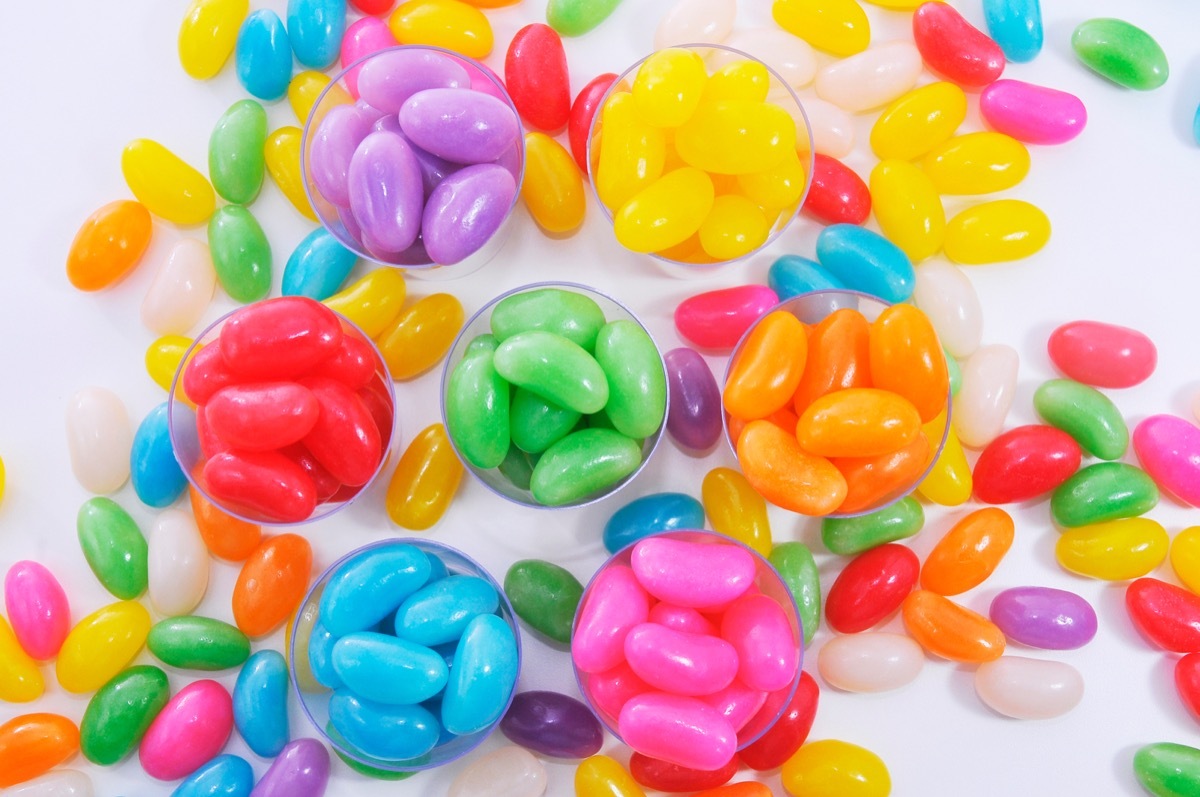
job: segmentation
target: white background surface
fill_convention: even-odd
[[[214,81],[198,83],[182,73],[174,45],[186,0],[73,0],[51,4],[5,0],[0,38],[9,73],[0,90],[1,245],[0,452],[8,468],[8,488],[0,504],[0,571],[23,557],[44,562],[67,587],[75,620],[112,600],[91,575],[75,540],[75,512],[89,496],[72,477],[65,443],[64,410],[71,393],[90,384],[111,388],[124,399],[135,424],[166,396],[145,374],[142,357],[154,337],[138,320],[141,299],[170,247],[182,236],[204,239],[204,230],[156,222],[154,240],[138,269],[120,285],[98,294],[80,294],[65,280],[65,254],[81,221],[100,205],[129,195],[119,170],[120,151],[134,137],[154,137],[203,170],[211,126],[230,104],[244,96],[230,63]],[[1009,426],[1037,421],[1030,401],[1036,385],[1056,375],[1045,352],[1046,336],[1059,323],[1087,317],[1139,328],[1158,345],[1159,368],[1144,385],[1110,393],[1131,424],[1159,411],[1189,416],[1200,385],[1196,327],[1200,274],[1195,237],[1200,209],[1200,151],[1191,137],[1192,117],[1200,97],[1200,6],[1183,2],[1045,2],[1046,47],[1033,63],[1010,65],[1005,75],[1072,91],[1086,102],[1090,118],[1083,136],[1062,147],[1032,147],[1033,168],[1025,183],[1006,193],[1043,206],[1055,227],[1047,249],[1025,262],[968,269],[985,312],[984,341],[1011,344],[1022,354],[1019,387]],[[1047,499],[1011,508],[1017,521],[1017,542],[993,577],[961,599],[985,614],[993,595],[1007,587],[1031,584],[1073,589],[1095,604],[1101,623],[1095,642],[1080,651],[1046,652],[1010,647],[1011,653],[1069,661],[1087,681],[1084,702],[1066,718],[1022,723],[993,714],[974,696],[971,668],[930,659],[918,681],[898,692],[873,696],[841,694],[825,686],[811,739],[838,738],[865,745],[887,761],[897,795],[1024,794],[1137,794],[1130,761],[1138,745],[1164,740],[1200,745],[1200,728],[1178,701],[1173,684],[1173,656],[1152,649],[1135,633],[1123,609],[1124,587],[1071,576],[1057,567]],[[470,277],[448,282],[409,281],[412,297],[447,289],[461,298],[469,315],[495,293],[529,282],[558,278],[588,283],[632,305],[665,350],[682,344],[671,323],[675,304],[698,291],[763,280],[774,257],[787,251],[811,256],[818,225],[803,217],[766,253],[701,279],[667,278],[650,260],[620,250],[592,201],[583,230],[572,239],[548,240],[521,209],[516,231],[495,261]],[[638,495],[672,489],[697,495],[704,472],[733,459],[722,447],[703,457],[687,456],[666,440],[642,477],[618,497],[585,510],[522,511],[466,480],[449,512],[427,536],[465,549],[501,578],[512,560],[536,556],[560,562],[585,582],[604,557],[599,533],[611,512]],[[1070,31],[1087,17],[1123,16],[1156,35],[1172,62],[1167,85],[1149,94],[1123,90],[1086,71],[1070,52]],[[613,17],[586,37],[566,41],[574,93],[600,71],[620,71],[647,51],[667,0],[627,0]],[[358,544],[398,534],[383,510],[384,478],[346,512],[306,528],[320,569]],[[268,181],[252,209],[270,237],[275,257],[275,296],[287,256],[311,227]],[[441,795],[459,767],[419,775],[399,784],[371,783],[335,761],[329,794]],[[521,688],[576,691],[567,656],[526,635]],[[436,371],[399,386],[401,446],[438,417]],[[90,772],[100,795],[168,794],[172,787],[146,778],[135,758],[103,771],[77,756],[70,765]],[[844,561],[821,551],[818,522],[772,510],[775,540],[803,540],[817,551],[826,591]],[[527,22],[544,20],[544,0],[490,12],[497,46],[487,63],[500,71],[510,35]],[[46,665],[47,695],[32,706],[0,705],[0,722],[30,710],[57,710],[79,721],[88,698],[65,694]],[[209,592],[198,612],[230,621],[235,565],[214,562]],[[927,527],[911,544],[921,557],[972,504],[955,509],[927,506]],[[909,34],[909,15],[868,6],[875,43]],[[1151,514],[1173,534],[1200,518],[1166,497]],[[847,161],[865,176],[875,161],[865,142],[876,113],[858,117],[858,148]],[[114,496],[148,532],[154,516],[127,486]],[[738,28],[768,22],[769,0],[742,0]],[[572,763],[553,763],[548,794],[572,794]],[[286,101],[268,106],[272,129],[296,122]],[[227,750],[247,756],[260,776],[269,763],[252,756],[235,735]],[[235,306],[218,290],[203,325]],[[978,0],[955,3],[975,24],[983,26]],[[311,734],[293,703],[293,734]],[[815,650],[829,635],[822,628],[805,665],[815,673]],[[257,0],[251,5],[284,11],[285,0]],[[965,129],[981,129],[974,98]],[[175,691],[197,676],[171,672]],[[282,631],[255,645],[281,648]],[[605,750],[623,759],[627,752],[610,740]],[[725,358],[712,356],[709,365],[721,375]],[[763,778],[782,794],[777,773]],[[1175,581],[1167,564],[1154,575]],[[237,672],[219,678],[231,688]]]

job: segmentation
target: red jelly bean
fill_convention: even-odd
[[[375,15],[380,15],[390,10],[396,0],[351,0],[352,5],[364,14]]]
[[[584,175],[589,173],[587,150],[589,135],[594,115],[604,95],[618,76],[614,73],[604,73],[591,80],[577,95],[571,107],[568,124],[568,136],[572,155]]]
[[[977,499],[989,504],[1003,504],[1031,499],[1055,489],[1077,471],[1081,462],[1082,452],[1077,442],[1065,432],[1054,427],[1036,424],[1014,428],[995,438],[980,455],[973,471],[974,492]]]
[[[809,673],[803,671],[798,686],[783,714],[760,738],[740,751],[738,755],[742,763],[757,771],[768,771],[781,767],[803,744],[807,738],[814,720],[819,700],[819,686]]]
[[[1184,656],[1177,661],[1174,672],[1175,684],[1182,701],[1195,718],[1200,719],[1200,653],[1193,652]]]
[[[682,337],[700,347],[724,350],[731,350],[750,326],[779,303],[777,294],[771,288],[761,285],[745,285],[737,287],[715,290],[699,294],[686,299],[677,306],[674,316],[675,326]]]
[[[925,2],[913,14],[913,32],[916,45],[925,63],[934,71],[965,88],[980,88],[998,79],[1005,68],[1005,57],[999,45],[984,33],[970,24],[959,12],[949,5],[941,2]]]
[[[1141,383],[1153,373],[1157,362],[1157,350],[1152,341],[1142,333],[1129,328],[1095,321],[1075,321],[1060,326],[1052,333],[1048,342],[1049,355],[1057,368],[1069,377],[1083,383],[1098,387],[1119,388],[1132,386]]]
[[[630,772],[635,781],[646,788],[669,792],[691,792],[718,787],[730,781],[736,773],[739,761],[735,755],[727,765],[718,770],[708,771],[693,769],[633,752],[630,759]]]
[[[1155,645],[1170,651],[1188,653],[1200,651],[1200,597],[1184,589],[1153,578],[1139,578],[1128,586],[1126,594],[1126,607],[1131,619],[1140,632]]]
[[[829,224],[843,223],[862,224],[870,214],[871,202],[869,188],[859,175],[840,161],[827,155],[817,153],[814,157],[814,164],[810,190],[801,208],[820,221]]]
[[[357,391],[357,395],[367,408],[380,434],[381,446],[381,451],[385,452],[389,450],[394,424],[394,410],[393,399],[382,382],[377,380]]]
[[[221,352],[227,366],[238,375],[258,380],[285,379],[301,375],[338,351],[343,337],[342,327],[336,313],[319,302],[302,296],[285,296],[264,301],[239,310],[228,319],[220,332]]]
[[[198,349],[189,359],[182,378],[182,386],[185,394],[193,403],[201,405],[207,402],[216,391],[238,381],[238,377],[228,367],[221,352],[220,340],[215,340]]]
[[[348,334],[343,336],[341,346],[334,354],[308,371],[305,377],[325,377],[341,382],[355,389],[368,385],[377,372],[378,364],[376,355],[371,346],[354,335]]]
[[[301,442],[337,480],[352,487],[364,484],[374,475],[382,455],[382,445],[380,433],[368,408],[355,392],[343,384],[329,379],[316,378],[304,380],[303,384],[311,390],[321,408],[317,422]]]
[[[254,451],[266,451],[295,443],[309,433],[317,421],[319,410],[316,398],[310,390],[294,382],[268,382],[240,385],[232,385],[217,392],[204,407],[204,415],[209,431],[226,444],[226,448]]]
[[[840,633],[856,633],[868,629],[882,621],[899,609],[905,598],[916,585],[920,568],[918,557],[906,546],[890,543],[867,551],[854,558],[840,573],[828,593],[825,608],[827,621],[832,628]]]
[[[206,407],[202,405],[196,409],[196,431],[202,455],[206,459],[210,458],[221,452],[229,450],[231,446],[213,432],[208,421]]]
[[[310,451],[298,443],[279,450],[282,454],[297,464],[313,480],[317,503],[323,503],[329,501],[343,486],[316,458]]]
[[[567,125],[571,109],[571,99],[566,56],[561,39],[554,29],[543,23],[532,23],[515,32],[507,51],[504,66],[505,85],[514,104],[522,117],[534,128],[551,133],[557,132]]]
[[[316,502],[316,491],[312,480],[296,463],[277,451],[255,452],[229,452],[218,453],[204,464],[202,479],[212,497],[218,502],[236,512],[284,523],[298,522],[308,518],[313,512]]]

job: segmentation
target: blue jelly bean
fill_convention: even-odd
[[[267,9],[260,9],[247,16],[239,31],[235,50],[236,70],[240,84],[253,96],[266,102],[281,99],[286,93],[292,77],[292,54],[287,32],[282,21],[275,12]]]
[[[425,584],[430,584],[438,580],[446,577],[449,573],[446,565],[441,558],[433,554],[427,554],[430,565],[430,573]]]
[[[191,774],[171,792],[171,797],[248,797],[254,785],[254,773],[249,763],[241,757],[229,754],[223,754],[212,759]]]
[[[347,7],[346,0],[289,0],[287,7],[287,31],[293,52],[300,63],[312,69],[325,70],[337,60],[345,28]]]
[[[468,625],[458,645],[442,700],[442,722],[449,731],[458,735],[474,733],[489,727],[499,719],[508,705],[517,679],[520,658],[518,641],[508,623],[495,614],[475,617]]]
[[[1196,143],[1200,146],[1200,107],[1198,107],[1193,120],[1193,136]]]
[[[817,236],[816,253],[820,265],[847,288],[876,296],[890,303],[905,302],[912,294],[915,283],[914,269],[907,255],[894,244],[881,235],[857,225],[843,223],[828,226]]]
[[[406,544],[398,544],[367,551],[347,561],[331,577],[322,595],[320,606],[321,623],[336,636],[369,629],[396,610],[403,601],[426,583],[431,571],[430,559],[419,548]]]
[[[843,284],[819,264],[812,260],[798,255],[783,255],[774,261],[768,271],[768,286],[775,291],[781,301],[794,296],[813,291],[845,288]]]
[[[1009,62],[1029,62],[1042,50],[1044,35],[1039,0],[983,0],[983,10],[988,34],[1000,46]]]
[[[289,678],[286,661],[278,651],[263,650],[251,656],[244,664],[236,681],[232,697],[235,724],[242,737],[254,753],[265,758],[272,758],[278,755],[289,741],[289,727],[287,706]]]
[[[308,652],[310,667],[317,682],[330,689],[340,689],[343,685],[332,664],[332,652],[338,637],[330,633],[320,621],[314,624],[309,643]]]
[[[334,693],[329,700],[329,716],[331,724],[348,744],[370,757],[388,761],[405,761],[425,755],[436,745],[440,732],[439,722],[429,711],[419,705],[399,706],[386,705],[365,700],[349,690],[343,689]]]
[[[284,296],[296,295],[308,297],[318,301],[323,301],[339,291],[357,261],[357,256],[344,246],[325,227],[320,227],[305,237],[293,251],[288,260],[283,273],[281,291]]]
[[[454,641],[460,637],[469,622],[476,616],[494,613],[499,605],[498,591],[484,579],[475,576],[452,575],[426,585],[403,601],[396,613],[395,630],[398,636],[425,646],[432,646]]]
[[[364,699],[385,704],[413,704],[422,702],[440,693],[447,682],[449,671],[443,656],[428,647],[388,635],[369,632],[360,632],[347,635],[337,640],[332,650],[332,665],[345,687]]]
[[[175,457],[169,434],[167,403],[163,402],[152,410],[142,421],[134,437],[130,456],[131,480],[136,494],[143,503],[154,508],[164,508],[174,503],[185,491],[188,483],[183,471]]]
[[[663,492],[644,496],[630,502],[616,511],[605,525],[603,532],[603,542],[608,552],[613,553],[652,533],[681,529],[698,529],[704,527],[705,513],[700,500],[686,494],[674,492]]]

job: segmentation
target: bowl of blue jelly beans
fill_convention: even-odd
[[[340,242],[365,259],[417,271],[452,266],[453,270],[436,276],[451,277],[469,273],[493,257],[505,240],[509,221],[519,197],[524,165],[524,139],[519,115],[502,83],[485,67],[470,58],[433,46],[403,45],[368,54],[336,76],[317,99],[306,122],[302,142],[301,164],[306,191],[319,220]]]
[[[352,551],[329,567],[312,586],[289,635],[289,663],[302,710],[325,740],[356,770],[384,777],[436,767],[462,757],[482,742],[495,728],[511,703],[520,669],[521,643],[515,614],[501,587],[483,567],[456,549],[427,539],[395,539],[377,542]]]

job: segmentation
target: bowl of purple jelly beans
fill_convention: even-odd
[[[502,246],[520,191],[524,165],[524,139],[518,113],[501,82],[485,67],[470,58],[431,46],[402,45],[369,54],[342,71],[319,96],[304,127],[301,162],[306,191],[320,221],[342,244],[363,258],[415,271],[454,266],[452,276],[469,273],[491,259]]]

